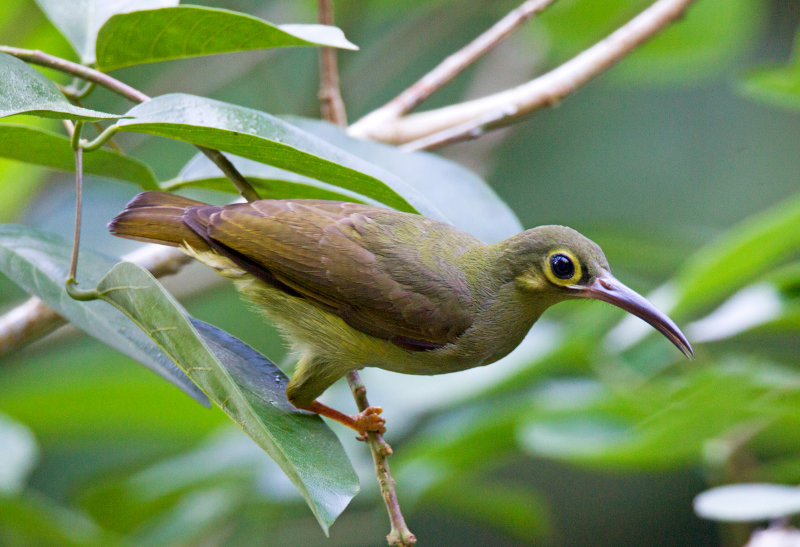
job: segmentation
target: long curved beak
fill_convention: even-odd
[[[608,272],[604,272],[588,286],[574,286],[580,296],[604,301],[616,306],[644,320],[670,340],[686,357],[691,359],[694,355],[692,347],[684,335],[671,319],[642,296],[625,285]]]

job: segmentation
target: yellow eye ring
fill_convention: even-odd
[[[583,277],[583,271],[580,261],[570,252],[564,249],[556,249],[549,253],[545,262],[543,270],[546,276],[550,282],[558,286],[566,286],[575,284]]]

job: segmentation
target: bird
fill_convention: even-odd
[[[675,323],[646,299],[614,277],[601,247],[569,227],[554,225],[536,226],[495,244],[487,244],[452,225],[423,216],[365,204],[307,199],[269,199],[215,206],[163,191],[146,191],[135,196],[107,227],[112,234],[125,238],[174,246],[232,280],[241,294],[280,329],[299,359],[286,389],[287,398],[295,407],[329,417],[359,432],[386,432],[381,407],[370,407],[352,416],[317,401],[326,389],[349,372],[369,366],[407,374],[430,375],[455,372],[496,362],[517,347],[545,310],[561,301],[584,298],[607,302],[643,319],[670,340],[688,359],[693,357],[693,348]]]

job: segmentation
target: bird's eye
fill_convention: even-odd
[[[557,278],[565,280],[571,279],[575,273],[575,266],[571,258],[563,254],[558,253],[551,256],[549,261],[550,263],[550,267],[553,273]]]

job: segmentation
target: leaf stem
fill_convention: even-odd
[[[76,186],[76,206],[74,236],[72,252],[68,276],[65,282],[65,290],[71,298],[78,300],[93,300],[99,297],[95,289],[85,290],[78,289],[76,279],[80,242],[82,218],[82,192],[83,170],[83,143],[80,137],[84,122],[82,121],[77,121],[74,126],[71,137],[71,146],[74,150],[75,160]]]
[[[322,118],[342,127],[347,127],[347,120],[344,102],[341,95],[337,59],[337,52],[335,48],[323,47],[320,50],[320,87],[318,97],[320,101]],[[329,25],[334,25],[333,0],[318,0],[318,16],[320,24]]]
[[[390,532],[387,536],[388,545],[412,546],[416,544],[416,537],[409,529],[401,511],[395,490],[395,481],[391,475],[387,459],[392,453],[392,449],[379,433],[373,432],[367,432],[367,439],[372,455],[381,493],[389,515],[391,526]],[[359,411],[363,411],[370,406],[367,398],[366,389],[357,371],[350,371],[346,377]]]

